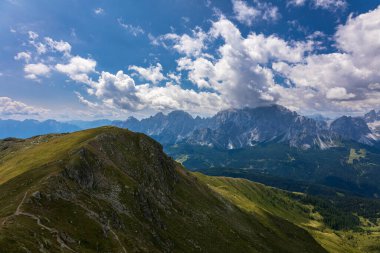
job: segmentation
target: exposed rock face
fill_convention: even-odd
[[[363,117],[366,122],[368,126],[371,130],[373,134],[373,138],[377,139],[378,142],[380,139],[380,111],[376,112],[375,110],[371,110],[370,112],[364,115],[364,117]]]
[[[233,149],[253,146],[258,143],[273,141],[282,142],[287,142],[291,147],[308,148],[313,147],[326,148],[334,145],[334,135],[328,131],[327,126],[324,122],[318,122],[312,119],[301,116],[281,106],[274,105],[269,107],[249,108],[223,111],[211,118],[208,130],[196,130],[186,141],[191,144],[197,144],[213,146],[226,149]]]
[[[134,118],[131,118],[124,122],[117,122],[116,125],[147,134],[157,140],[165,146],[169,146],[178,143],[185,143],[195,145],[211,146],[223,149],[236,149],[253,146],[259,143],[270,142],[279,142],[288,143],[290,147],[294,147],[303,149],[314,148],[324,149],[337,146],[342,140],[351,140],[369,145],[373,145],[376,139],[372,134],[365,122],[357,118],[342,117],[334,121],[330,127],[321,117],[317,119],[302,116],[281,106],[275,105],[255,108],[231,109],[222,111],[210,118],[194,118],[190,115],[182,111],[175,111],[166,115],[159,113],[149,118],[140,121]]]
[[[380,121],[380,111],[376,112],[375,110],[372,110],[363,116],[364,120],[368,123],[372,123],[378,121]]]
[[[371,145],[374,140],[371,136],[371,131],[366,123],[362,118],[356,117],[350,117],[344,116],[335,120],[330,126],[330,130],[335,133],[336,133],[344,139],[347,140],[351,140],[359,142],[365,144]]]
[[[144,133],[154,138],[164,145],[168,144],[172,144],[183,139],[193,132],[196,129],[206,124],[207,119],[202,119],[198,117],[194,118],[189,114],[183,111],[174,111],[165,116],[163,113],[159,113],[154,116],[139,121],[135,118],[131,117],[127,121],[123,122],[116,122],[115,125],[119,127],[127,128],[133,131],[140,132]]]

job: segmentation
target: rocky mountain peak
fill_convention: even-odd
[[[371,110],[371,111],[365,114],[364,116],[364,120],[368,123],[372,123],[376,121],[380,121],[380,111],[376,112],[375,110]]]

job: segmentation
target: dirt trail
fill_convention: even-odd
[[[4,219],[1,225],[1,227],[4,226],[7,221],[15,216],[18,216],[19,215],[21,211],[20,212],[21,207],[23,204],[28,193],[28,191],[26,191],[21,201],[17,207],[14,213],[13,214],[6,217]]]
[[[17,208],[13,214],[5,218],[2,223],[2,226],[10,219],[16,216],[23,215],[31,218],[37,221],[37,225],[55,235],[57,241],[61,248],[64,248],[72,252],[77,252],[72,249],[64,242],[60,236],[60,235],[59,231],[53,228],[48,227],[41,223],[41,219],[37,216],[33,214],[25,212],[22,211],[21,208],[24,203],[28,193],[28,190],[24,195],[21,201],[17,207]]]
[[[118,236],[112,229],[109,224],[109,223],[108,221],[108,226],[110,231],[118,242],[119,244],[122,248],[124,253],[127,253],[127,251],[123,245],[122,245],[121,241],[120,241]]]

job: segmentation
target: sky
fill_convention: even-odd
[[[29,118],[66,120],[81,119],[125,119],[130,116],[141,118],[160,112],[166,113],[175,110],[185,110],[193,115],[210,116],[223,109],[265,106],[277,103],[304,115],[321,114],[331,117],[342,115],[361,115],[372,109],[380,110],[380,0],[181,0],[64,0],[1,0],[0,8],[0,118],[21,119]]]

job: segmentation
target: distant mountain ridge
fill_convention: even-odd
[[[286,143],[291,147],[303,149],[315,148],[324,149],[339,146],[342,141],[353,141],[372,146],[378,144],[380,139],[380,112],[372,111],[361,117],[353,117],[343,116],[328,123],[322,115],[306,117],[279,105],[273,105],[264,107],[235,109],[230,109],[219,112],[215,115],[207,118],[195,117],[186,112],[178,110],[167,114],[159,113],[155,115],[141,120],[131,117],[124,121],[112,121],[108,120],[59,122],[54,120],[49,120],[41,122],[34,120],[17,121],[13,120],[0,120],[0,138],[13,137],[24,138],[36,135],[51,133],[70,132],[108,125],[116,126],[147,134],[166,147],[177,144],[186,144],[206,146],[224,149],[236,149],[254,146],[260,143],[273,142]]]
[[[129,118],[125,121],[114,122],[114,125],[123,128],[127,128],[133,131],[140,132],[144,133],[152,137],[164,145],[173,144],[177,142],[185,139],[191,135],[195,130],[209,125],[210,119],[197,117],[193,118],[189,113],[182,111],[173,111],[166,115],[159,113],[151,117],[140,120],[140,121],[133,117]]]
[[[50,133],[55,133],[72,132],[80,130],[79,127],[72,124],[61,122],[54,120],[39,121],[35,120],[28,119],[23,121],[11,120],[0,120],[0,139],[11,137],[24,138]]]
[[[166,115],[159,113],[154,116],[139,121],[135,118],[130,118],[125,121],[114,122],[116,126],[127,128],[131,130],[144,133],[154,138],[165,146],[181,143],[214,147],[224,149],[235,149],[253,146],[257,144],[272,141],[288,143],[292,147],[306,149],[314,147],[324,149],[337,146],[343,140],[347,140],[354,141],[368,145],[374,145],[379,138],[372,132],[363,118],[343,116],[333,121],[330,125],[320,117],[316,120],[308,117],[302,116],[279,105],[273,105],[264,107],[236,109],[224,110],[209,118],[202,118],[198,117],[194,118],[189,114],[183,111],[174,111]]]

